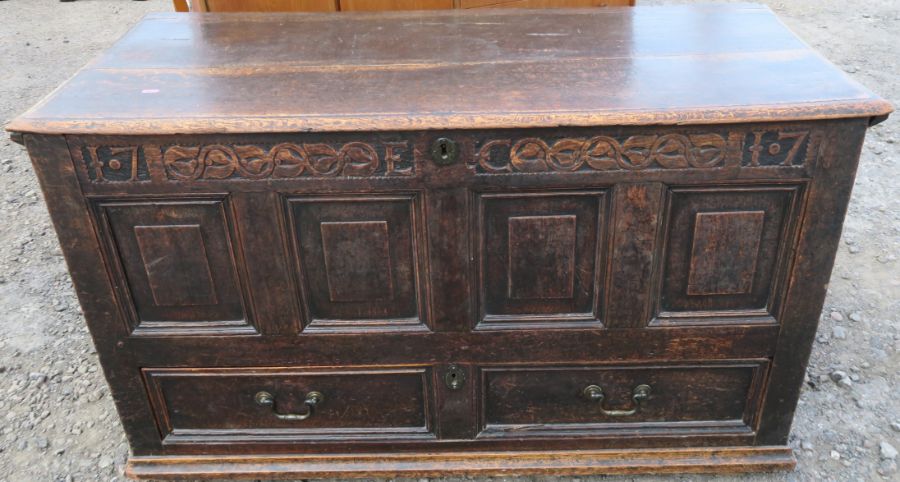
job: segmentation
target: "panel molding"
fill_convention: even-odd
[[[780,184],[763,183],[755,184],[700,186],[672,186],[667,190],[660,262],[655,276],[657,283],[655,290],[654,315],[649,325],[658,327],[671,326],[746,325],[779,324],[778,315],[784,296],[786,277],[790,268],[791,254],[797,241],[798,234],[796,214],[804,199],[807,181]],[[669,260],[671,239],[674,227],[673,212],[674,199],[678,196],[702,195],[744,195],[759,193],[753,200],[760,199],[767,194],[775,196],[781,193],[786,197],[781,204],[771,204],[772,209],[778,209],[781,224],[773,231],[768,231],[768,236],[773,238],[777,244],[772,255],[769,275],[766,279],[769,286],[764,301],[757,307],[724,308],[713,306],[703,309],[666,309],[663,304]],[[692,237],[695,232],[694,220],[699,213],[727,213],[731,215],[743,212],[763,210],[762,205],[744,206],[739,203],[731,208],[721,207],[695,212],[691,217],[691,224],[688,228]],[[695,298],[710,297],[751,296],[743,293],[714,295],[687,294],[688,273],[686,269],[684,276],[685,291],[683,295]],[[686,265],[692,253],[692,247],[689,242],[686,248]],[[769,214],[765,216],[762,236],[766,236],[768,219]],[[757,261],[753,271],[761,269]],[[754,281],[750,289],[757,289]],[[761,240],[758,249],[764,249]]]
[[[557,329],[566,328],[602,328],[601,309],[608,232],[609,206],[607,189],[587,190],[552,190],[537,192],[470,191],[470,245],[472,252],[471,280],[478,300],[473,304],[472,329],[479,330]],[[526,296],[514,297],[512,276],[516,274],[511,245],[513,234],[509,227],[520,228],[523,235],[542,241],[567,241],[557,233],[548,234],[526,233],[529,229],[526,223],[548,224],[575,225],[572,243],[575,251],[570,271],[573,285],[572,296],[564,297],[566,286],[552,288],[550,295],[527,292]],[[508,212],[508,217],[493,219],[502,229],[493,242],[503,244],[503,253],[495,252],[498,248],[488,246],[488,217]],[[502,306],[499,312],[488,308],[488,297],[493,285],[493,295]],[[493,202],[503,212],[491,215],[487,206]],[[504,279],[491,281],[488,277],[502,271]],[[528,312],[529,307],[539,307],[546,312]],[[543,278],[553,278],[549,265]],[[584,311],[571,309],[577,304],[585,305]],[[487,265],[502,262],[503,268]],[[542,203],[534,209],[529,203]],[[539,269],[542,262],[535,262]],[[528,275],[534,277],[542,273]]]
[[[421,192],[400,192],[370,193],[338,193],[327,195],[311,195],[300,193],[280,193],[284,220],[282,234],[284,248],[293,266],[292,278],[296,287],[303,326],[300,333],[336,333],[414,331],[430,331],[430,291],[427,264],[427,236],[425,232],[424,211]],[[334,316],[323,316],[315,310],[314,303],[323,303],[312,293],[310,263],[322,262],[322,271],[337,269],[336,253],[327,254],[324,245],[320,246],[322,253],[304,253],[304,247],[298,237],[301,228],[294,210],[301,207],[337,205],[373,206],[378,203],[403,203],[408,213],[408,230],[397,233],[409,235],[409,249],[408,258],[411,283],[405,289],[399,277],[402,273],[390,267],[391,280],[376,288],[387,291],[380,295],[371,294],[364,296],[346,293],[346,287],[337,288],[341,293],[332,290],[338,287],[326,279],[325,284],[328,288],[327,302],[335,306],[356,304],[359,311],[366,308],[360,304],[367,302],[373,303],[369,310],[396,311],[404,301],[404,288],[413,298],[413,315],[360,317]],[[350,230],[383,225],[389,264],[402,261],[393,252],[397,247],[391,245],[392,230],[402,229],[385,219],[368,219],[363,212],[356,217],[348,213],[346,218],[331,218],[320,222],[315,231],[321,242],[325,239],[321,236],[327,231],[334,235],[339,226]],[[400,215],[392,211],[384,211],[384,215]],[[369,261],[378,263],[378,257],[370,257]],[[352,245],[361,239],[348,240]],[[330,226],[322,230],[323,223]],[[328,256],[332,257],[329,269]],[[368,288],[376,289],[372,283]]]
[[[171,337],[176,336],[221,336],[259,334],[253,315],[251,295],[247,283],[247,274],[237,229],[231,212],[230,197],[226,194],[183,195],[172,195],[128,197],[114,197],[106,196],[88,197],[97,235],[101,242],[106,263],[108,275],[115,289],[116,302],[131,336]],[[232,282],[236,298],[230,301],[240,306],[241,317],[236,319],[170,320],[142,319],[137,306],[132,284],[129,280],[116,237],[110,219],[109,210],[117,208],[141,208],[159,206],[180,206],[195,208],[206,207],[214,209],[221,222],[224,250],[231,279],[224,282]],[[135,228],[175,227],[180,228],[194,226],[203,228],[195,222],[189,221],[184,223],[172,224],[135,225],[130,228],[131,233],[136,233]],[[216,292],[215,305],[203,305],[192,303],[177,305],[186,308],[193,306],[215,306],[224,302],[223,293]],[[213,278],[208,255],[207,247],[203,247],[206,257],[207,274]],[[147,276],[146,266],[142,266],[141,271]]]

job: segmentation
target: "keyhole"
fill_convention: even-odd
[[[465,381],[466,377],[465,373],[456,365],[450,365],[447,370],[446,374],[444,376],[444,381],[448,388],[452,390],[456,390],[462,387]]]
[[[447,138],[439,138],[434,141],[431,147],[431,155],[434,162],[440,165],[449,165],[455,162],[458,156],[458,148],[455,142]]]

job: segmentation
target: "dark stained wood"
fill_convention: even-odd
[[[708,432],[750,432],[758,416],[760,387],[766,372],[766,361],[690,365],[589,367],[591,366],[493,367],[483,369],[482,426],[481,437],[500,437],[512,439],[528,437],[570,437],[578,435],[624,432],[643,435],[655,432],[684,433],[700,430]],[[649,399],[636,406],[632,399],[633,389],[643,383],[651,388]],[[592,384],[601,387],[605,397],[601,403],[584,398],[583,390]],[[608,410],[637,410],[633,415],[605,415],[600,408]]]
[[[12,131],[123,135],[143,134],[401,130],[434,129],[756,122],[878,116],[890,112],[890,105],[855,83],[789,32],[765,6],[702,5],[603,9],[503,10],[459,10],[420,12],[380,12],[355,15],[291,14],[194,15],[152,13],[113,47],[38,106],[7,126]]]
[[[604,324],[609,328],[643,327],[649,323],[654,295],[653,272],[659,238],[660,215],[665,186],[660,183],[622,183],[617,186],[615,192],[613,222],[611,226],[611,244],[608,272],[605,283],[606,291]]]
[[[659,307],[663,317],[691,317],[697,311],[727,311],[757,316],[773,315],[778,299],[776,288],[785,268],[783,253],[793,238],[792,212],[802,184],[792,185],[674,189],[671,195],[665,255],[663,266]]]
[[[127,471],[138,478],[217,477],[311,477],[714,472],[785,469],[794,465],[787,440],[867,126],[888,115],[891,106],[850,81],[796,39],[764,8],[743,5],[533,13],[347,14],[340,21],[328,16],[152,16],[50,99],[8,127],[29,150],[134,457]],[[649,384],[651,393],[633,414],[604,415],[602,410],[629,410],[636,385]],[[260,390],[274,394],[277,413],[312,414],[303,420],[284,420],[254,399]],[[587,384],[603,386],[603,403],[583,398]],[[325,396],[311,413],[305,400],[312,390]]]
[[[192,332],[199,329],[232,327],[238,330],[253,332],[251,318],[241,295],[238,267],[240,256],[233,252],[231,235],[222,200],[197,199],[192,201],[159,198],[151,200],[100,201],[96,203],[104,239],[108,242],[108,254],[120,291],[120,296],[132,330],[167,330]]]
[[[296,264],[296,273],[307,309],[308,326],[312,328],[349,326],[374,327],[406,326],[424,328],[423,292],[421,280],[427,276],[422,269],[421,234],[418,230],[418,201],[415,196],[299,197],[287,198]]]
[[[311,370],[270,368],[222,369],[143,369],[157,421],[165,444],[285,441],[428,439],[434,438],[430,375],[425,367],[397,369]],[[313,409],[313,415],[304,420],[281,420],[276,414],[306,414],[311,410],[304,402],[308,392],[321,392],[322,399]],[[258,405],[255,398],[261,390],[270,393],[275,399],[274,407]]]
[[[810,192],[800,226],[800,237],[794,258],[794,266],[785,288],[787,300],[782,310],[782,326],[773,360],[772,380],[766,397],[759,437],[760,443],[786,444],[814,340],[834,261],[856,171],[846,160],[860,158],[866,124],[863,120],[829,126],[825,133],[830,136],[846,136],[848,141],[831,143],[824,148],[809,188]]]
[[[521,323],[553,324],[595,320],[599,286],[598,254],[604,231],[606,212],[603,191],[573,191],[524,194],[486,193],[477,196],[478,226],[473,234],[479,269],[479,282],[482,286],[479,322],[481,328],[489,327],[516,326]]]

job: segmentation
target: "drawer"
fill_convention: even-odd
[[[393,440],[433,438],[432,408],[433,400],[428,367],[405,367],[396,369],[378,368],[353,369],[261,368],[148,368],[143,370],[151,402],[164,444],[183,443],[237,443],[311,441],[319,439],[336,440]]]
[[[480,375],[481,383],[480,437],[502,437],[506,438],[587,435],[620,435],[624,432],[646,435],[748,435],[753,434],[768,362],[764,360],[737,361],[665,365],[587,366],[511,366],[482,368]]]

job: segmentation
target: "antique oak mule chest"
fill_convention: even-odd
[[[622,9],[349,14],[150,14],[113,47],[8,128],[31,156],[132,451],[127,473],[136,478],[387,476],[751,471],[791,468],[794,462],[787,440],[838,242],[865,130],[888,115],[891,106],[846,77],[794,36],[764,6],[720,5]]]

